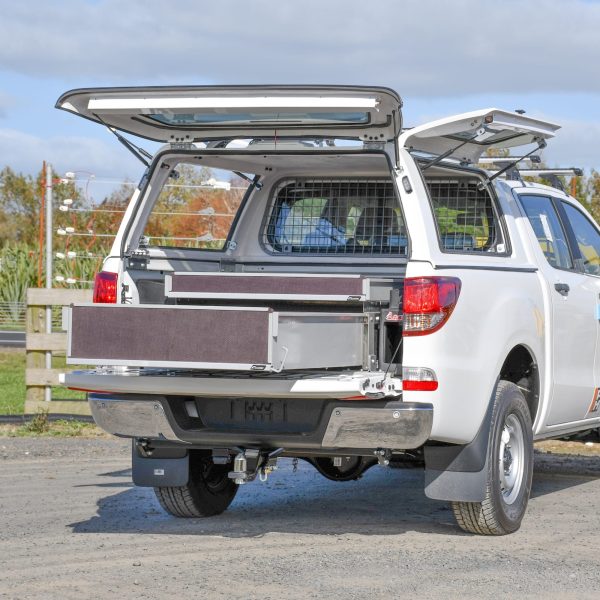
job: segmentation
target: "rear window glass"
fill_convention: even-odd
[[[478,190],[478,180],[431,179],[427,181],[429,189],[434,215],[439,233],[441,250],[448,252],[471,253],[504,253],[506,249],[498,217],[490,196],[487,190]]]
[[[264,233],[264,243],[274,252],[288,254],[298,253],[315,255],[332,254],[370,255],[389,254],[407,256],[408,239],[405,225],[393,184],[389,179],[295,179],[282,182],[275,191]]]
[[[146,117],[163,124],[177,126],[183,125],[188,126],[214,124],[245,124],[261,122],[272,122],[281,125],[295,125],[299,123],[308,124],[369,123],[369,114],[364,112],[318,113],[295,113],[287,112],[283,114],[277,113],[232,113],[224,111],[222,112],[196,113],[159,113],[150,115]]]
[[[176,169],[177,177],[169,179],[162,189],[148,219],[140,245],[173,248],[193,248],[207,250],[220,250],[224,248],[235,217],[248,186],[247,182],[234,174],[222,171],[214,172],[210,169],[189,163],[180,163]]]

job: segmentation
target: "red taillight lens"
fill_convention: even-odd
[[[403,391],[436,391],[438,388],[438,381],[408,381],[403,381],[402,385]]]
[[[93,303],[117,303],[117,287],[118,273],[105,272],[103,271],[96,274],[94,283],[93,298]]]
[[[403,335],[408,336],[425,335],[438,330],[446,321],[454,309],[460,293],[461,282],[458,278],[450,277],[422,277],[418,278],[407,278],[404,282],[403,311],[404,316],[403,325]]]

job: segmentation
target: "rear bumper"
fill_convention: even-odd
[[[294,407],[284,411],[284,422],[273,417],[278,412],[270,403],[271,417],[261,416],[260,420],[245,409],[246,419],[244,423],[211,420],[202,416],[202,399],[199,400],[200,416],[193,419],[184,414],[184,398],[157,396],[90,394],[89,401],[94,420],[104,430],[114,435],[175,442],[210,448],[237,447],[277,447],[315,451],[326,449],[371,450],[381,448],[393,450],[414,449],[424,444],[430,436],[433,419],[433,407],[429,404],[386,401],[354,402],[330,400],[319,403],[313,399],[305,399],[307,411],[313,411],[315,416],[311,424],[293,422]],[[254,406],[257,400],[237,399],[230,402],[249,402]],[[229,407],[224,398],[221,403]],[[288,400],[279,400],[285,404]]]
[[[174,432],[165,414],[163,404],[160,400],[144,399],[132,399],[116,397],[103,396],[99,398],[90,395],[89,403],[93,418],[97,425],[109,433],[120,436],[170,440],[175,441],[182,441]]]

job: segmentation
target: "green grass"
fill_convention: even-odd
[[[0,425],[0,437],[83,437],[87,438],[108,437],[113,437],[100,430],[94,423],[90,423],[74,420],[60,420],[49,422],[44,416],[45,413],[38,413],[33,420],[22,425]]]
[[[0,424],[0,437],[73,437],[96,438],[111,438],[113,437],[100,429],[93,423],[84,422],[75,420],[65,420],[49,421],[47,418],[47,413],[39,412],[32,421],[22,424]]]
[[[25,391],[24,377],[25,361],[25,352],[12,351],[10,352],[0,352],[0,414],[23,414],[24,409]]]
[[[0,414],[23,414],[25,399],[25,350],[20,350],[0,351]],[[52,395],[54,399],[85,399],[85,394],[60,387],[52,389]],[[65,369],[66,363],[64,357],[53,357],[53,368]]]

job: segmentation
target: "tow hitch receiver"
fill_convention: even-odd
[[[380,466],[388,466],[392,455],[391,451],[388,449],[383,449],[381,448],[374,451],[374,454],[377,459]]]
[[[278,457],[284,450],[282,447],[271,452],[267,452],[254,449],[243,449],[234,457],[234,468],[227,476],[237,484],[240,485],[253,481],[258,474],[260,481],[265,482],[270,474],[277,469],[277,461]]]

